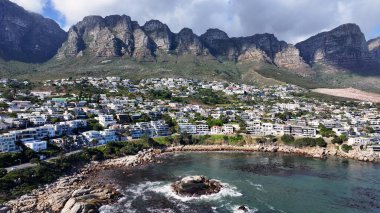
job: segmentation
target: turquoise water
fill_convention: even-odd
[[[253,212],[380,212],[380,166],[376,164],[366,163],[340,159],[332,159],[324,160],[272,153],[180,153],[166,156],[161,164],[144,166],[137,168],[121,170],[112,170],[110,176],[123,186],[122,192],[125,196],[118,203],[102,207],[101,212],[235,212],[238,207],[242,205],[246,206]],[[196,199],[190,198],[181,198],[173,194],[170,189],[170,183],[188,175],[204,175],[210,178],[220,180],[224,186],[223,190],[217,194]]]

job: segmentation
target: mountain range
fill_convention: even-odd
[[[220,78],[246,82],[266,82],[279,80],[309,86],[350,86],[372,90],[380,90],[380,81],[378,77],[380,73],[380,37],[367,41],[359,26],[351,23],[342,25],[327,32],[320,33],[294,45],[279,40],[272,34],[266,33],[243,37],[230,37],[224,32],[218,29],[210,29],[200,36],[187,27],[176,33],[172,32],[167,25],[157,20],[148,21],[142,26],[127,15],[95,16],[88,16],[65,32],[57,23],[40,15],[25,10],[21,7],[7,0],[0,0],[0,74],[5,76],[38,77],[47,76],[94,75],[115,74],[127,75],[133,78],[162,75],[189,76]]]

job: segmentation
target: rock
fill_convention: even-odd
[[[243,212],[241,213],[245,212],[249,212],[248,208],[244,206],[240,206],[239,208],[238,206],[238,210],[237,208],[238,212]]]
[[[184,55],[192,55],[197,56],[201,55],[205,56],[209,54],[209,50],[206,48],[197,35],[194,34],[192,30],[188,28],[183,28],[176,36],[176,43],[175,50],[177,54]]]
[[[364,68],[370,68],[378,65],[371,56],[364,35],[356,24],[344,24],[330,31],[320,33],[310,38],[295,45],[299,50],[301,56],[305,62],[311,65],[318,63],[330,65],[339,69],[346,69],[354,71],[363,71]]]
[[[99,16],[90,16],[86,17],[80,22],[70,28],[68,34],[68,38],[57,53],[57,58],[60,59],[75,57],[85,51],[94,56],[107,57],[115,56],[132,55],[134,46],[133,24],[129,16],[119,16],[115,15],[103,18]]]
[[[220,57],[235,61],[237,60],[239,53],[237,47],[233,41],[228,37],[227,33],[224,32],[218,29],[208,29],[205,33],[200,36],[200,38],[205,45],[210,51],[210,53],[217,57]]]
[[[311,68],[301,57],[298,49],[292,45],[288,45],[280,51],[275,54],[274,62],[277,66],[291,70],[297,74],[305,77],[307,76],[311,76],[315,73],[311,70]]]
[[[370,51],[372,58],[378,62],[380,62],[380,37],[377,37],[377,38],[369,40],[367,43],[369,51]]]
[[[204,176],[190,176],[182,178],[180,181],[177,181],[171,185],[174,192],[178,195],[185,196],[198,196],[212,194],[217,193],[221,190],[222,186],[218,181],[210,179]]]
[[[31,12],[25,10],[21,7],[7,0],[0,0],[0,48],[0,58],[7,60],[15,60],[30,63],[39,63],[44,62],[53,57],[66,39],[67,35],[65,31],[61,29],[57,23],[52,20]]]
[[[174,47],[174,43],[175,37],[174,33],[172,33],[167,25],[157,20],[150,20],[144,24],[142,28],[149,37],[155,44],[157,49],[162,50],[166,52],[173,49]]]
[[[63,208],[65,204],[70,197],[70,192],[68,191],[62,191],[64,192],[59,192],[49,195],[49,199],[48,197],[47,204],[48,202],[50,207],[51,205],[51,209],[56,212]],[[44,206],[41,206],[41,204],[36,208],[42,210],[44,209]]]
[[[10,211],[10,208],[6,206],[0,206],[0,213],[6,213]]]
[[[90,187],[89,189],[79,189],[74,191],[71,196],[74,197],[82,196],[83,195],[87,194],[91,191]]]

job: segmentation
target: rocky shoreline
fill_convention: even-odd
[[[289,153],[301,155],[308,157],[319,158],[338,157],[350,159],[367,162],[380,162],[380,154],[372,151],[351,150],[347,153],[337,149],[334,145],[329,145],[326,147],[307,147],[299,148],[291,146],[283,145],[263,145],[258,144],[258,145],[235,146],[227,145],[194,145],[178,146],[168,147],[162,151],[167,153],[174,152],[196,152],[203,151],[207,152],[216,151],[233,151],[256,152],[270,152]]]
[[[17,199],[9,201],[2,206],[0,204],[0,213],[16,213],[53,212],[77,213],[92,212],[97,212],[101,206],[114,202],[121,196],[117,185],[113,184],[104,184],[94,183],[90,180],[97,171],[108,169],[132,167],[149,163],[156,162],[156,155],[160,153],[158,150],[148,150],[143,152],[139,152],[137,155],[124,157],[116,159],[112,159],[101,162],[91,162],[74,175],[63,177],[53,183],[32,191],[30,194],[24,195]]]
[[[94,174],[100,171],[117,168],[125,168],[137,166],[149,163],[159,162],[157,157],[163,153],[184,152],[192,152],[233,151],[256,152],[270,152],[289,153],[318,158],[339,157],[353,159],[368,162],[380,162],[380,157],[378,153],[367,151],[351,150],[347,153],[339,150],[334,146],[330,145],[326,148],[318,147],[309,147],[299,148],[283,145],[256,145],[242,146],[220,145],[190,145],[186,146],[176,146],[170,147],[160,150],[155,150],[151,149],[140,152],[136,155],[107,160],[102,162],[91,162],[74,175],[63,177],[53,183],[32,191],[32,192],[17,199],[9,201],[2,206],[0,204],[0,213],[39,212],[63,212],[68,213],[97,212],[99,207],[117,201],[121,195],[117,184],[109,183],[102,183],[93,180]]]

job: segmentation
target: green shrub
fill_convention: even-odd
[[[316,141],[317,146],[322,147],[326,147],[327,145],[327,144],[323,138],[317,138]]]
[[[335,136],[332,140],[331,142],[334,144],[342,144],[343,143],[343,139],[339,137]]]
[[[313,147],[317,146],[322,147],[326,147],[327,145],[323,138],[300,138],[296,140],[295,140],[293,144],[297,147],[304,147],[306,146]]]
[[[0,168],[0,178],[6,175],[7,174],[7,170],[6,169]]]
[[[347,153],[351,150],[352,150],[352,146],[346,145],[348,144],[344,144],[341,146],[341,150]]]
[[[290,135],[286,134],[282,136],[281,139],[284,143],[285,144],[289,145],[293,143],[294,143],[295,139],[292,135]]]

